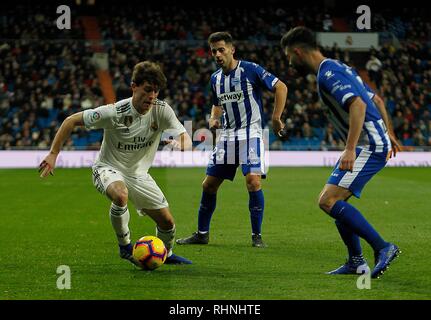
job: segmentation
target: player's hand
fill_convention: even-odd
[[[161,143],[163,145],[169,145],[174,150],[181,150],[181,145],[177,140],[173,139],[164,139],[166,140],[162,140]]]
[[[403,151],[402,150],[402,144],[399,142],[394,133],[390,133],[389,136],[392,146],[392,148],[389,155],[389,158],[396,157],[397,152]]]
[[[274,134],[278,137],[282,137],[284,136],[283,132],[284,126],[283,122],[279,119],[272,119],[272,125]]]
[[[41,163],[40,162],[39,169],[40,177],[43,178],[47,176],[49,174],[53,176],[55,174],[53,174],[55,166],[56,161],[58,154],[49,153]]]
[[[220,120],[221,119],[211,118],[209,120],[209,126],[210,130],[217,129],[219,129],[221,125]]]
[[[354,163],[356,158],[356,154],[355,150],[345,149],[340,158],[339,169],[343,171],[348,171],[352,172],[353,170]]]

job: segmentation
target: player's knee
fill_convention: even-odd
[[[327,213],[330,213],[332,208],[336,201],[336,198],[332,197],[329,196],[324,193],[319,197],[318,204],[320,208],[321,209]]]
[[[128,190],[126,189],[119,189],[118,191],[117,189],[113,196],[113,202],[117,205],[123,207],[127,205],[128,201]]]
[[[218,188],[218,186],[211,183],[206,180],[204,180],[202,184],[203,191],[206,193],[213,194],[217,192]]]
[[[260,190],[261,188],[261,184],[259,180],[248,180],[246,183],[248,191],[251,192],[255,192]]]

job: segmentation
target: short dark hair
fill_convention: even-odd
[[[309,49],[316,49],[318,48],[317,44],[316,37],[313,31],[305,27],[301,26],[297,26],[284,34],[280,42],[281,46],[283,50],[287,47],[289,48],[293,46],[300,46]]]
[[[159,89],[163,89],[166,85],[167,79],[159,65],[153,62],[149,61],[144,61],[135,65],[133,69],[132,78],[132,82],[136,84],[137,86],[141,85],[145,82],[147,82],[158,87]]]
[[[224,32],[216,32],[211,34],[208,38],[208,44],[214,43],[220,41],[225,41],[225,43],[228,43],[233,44],[233,40],[232,35],[228,32],[222,31]]]

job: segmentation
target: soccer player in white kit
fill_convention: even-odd
[[[165,102],[157,99],[159,92],[166,84],[166,78],[159,66],[153,62],[143,61],[134,66],[131,88],[133,92],[132,97],[110,104],[76,113],[66,118],[56,134],[49,153],[41,163],[39,169],[42,178],[53,173],[55,166],[56,160],[63,144],[70,136],[74,128],[78,126],[84,126],[89,129],[104,129],[103,140],[99,155],[92,168],[93,174],[93,183],[99,192],[105,195],[112,201],[110,209],[110,217],[112,225],[117,237],[120,250],[120,257],[136,263],[132,255],[132,247],[128,225],[130,217],[127,205],[129,198],[134,205],[140,215],[148,215],[157,223],[157,235],[164,243],[168,251],[167,264],[191,264],[191,261],[172,253],[175,235],[175,224],[166,199],[159,187],[148,172],[156,153],[163,131],[167,131],[174,139],[168,140],[173,146],[182,150],[191,149],[192,142],[184,127],[179,121],[171,107]]]

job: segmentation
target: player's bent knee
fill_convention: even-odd
[[[216,193],[218,189],[218,186],[211,183],[205,180],[202,184],[203,191],[207,193],[212,194]]]
[[[246,177],[246,186],[249,192],[255,192],[260,190],[261,188],[261,177],[258,175],[251,174],[247,174]]]
[[[337,198],[330,197],[325,194],[322,194],[319,199],[318,204],[320,208],[321,209],[327,213],[329,214],[330,213],[333,206],[337,200],[335,199]]]
[[[127,189],[120,189],[122,190],[117,190],[114,194],[112,198],[113,202],[117,205],[123,207],[127,205],[128,201],[128,193]]]
[[[261,189],[261,185],[260,181],[247,181],[246,186],[247,184],[247,188],[249,192],[255,192],[260,190]]]
[[[120,182],[115,182],[111,184],[107,187],[106,193],[107,197],[115,204],[122,207],[126,206],[128,202],[128,190],[124,183]]]

